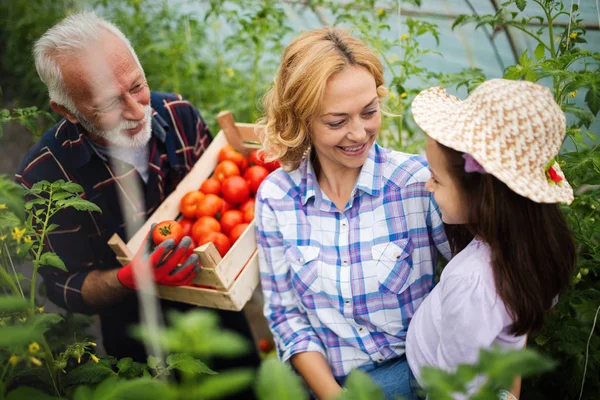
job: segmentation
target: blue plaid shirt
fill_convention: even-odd
[[[319,187],[312,164],[305,159],[297,170],[287,173],[281,169],[269,175],[262,185],[256,198],[256,219],[261,281],[265,299],[264,312],[277,344],[280,359],[285,362],[294,354],[310,351],[320,352],[328,359],[335,377],[341,378],[357,367],[380,363],[403,355],[408,325],[415,311],[433,287],[437,255],[436,246],[447,259],[451,256],[437,204],[424,185],[430,175],[424,158],[384,149],[375,144],[362,168],[350,200],[342,213]]]

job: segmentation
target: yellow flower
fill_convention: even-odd
[[[42,306],[43,307],[39,307],[38,310],[39,313],[43,313],[44,311],[44,307]]]
[[[396,54],[392,54],[391,58],[392,60],[396,60],[397,59],[397,55]]]
[[[78,363],[79,364],[80,364],[81,358],[82,357],[78,357],[77,361]]]
[[[4,241],[7,237],[7,235],[0,235],[0,241]]]
[[[570,34],[570,38],[574,40],[577,38],[578,34],[575,32],[574,32]]]
[[[89,346],[96,347],[97,345],[97,344],[93,342],[89,342],[87,343]]]
[[[378,9],[377,12],[377,14],[381,16],[382,15],[386,12],[382,9]]]
[[[91,354],[91,358],[94,362],[98,363],[99,362],[99,358],[97,357],[93,354]]]
[[[561,36],[559,34],[556,38],[556,41],[560,41],[561,40]]]
[[[404,34],[401,35],[401,40],[406,40],[410,37],[408,35]]]
[[[234,70],[231,68],[227,68],[225,71],[229,77],[233,77],[235,74]]]
[[[31,236],[25,236],[24,238],[23,236],[24,243],[31,243],[32,241]]]
[[[18,357],[17,356],[13,354],[9,359],[8,361],[10,365],[14,366],[16,365],[18,361]]]
[[[16,227],[15,227],[11,233],[12,238],[16,240],[19,244],[21,240],[26,230],[26,228],[21,229],[21,230]]]
[[[406,98],[407,97],[407,93],[405,92],[401,94],[400,97],[402,98]]]
[[[575,91],[569,92],[569,97],[571,98],[575,98],[577,96],[578,92],[576,89]]]
[[[396,98],[396,94],[392,92],[390,94],[390,99],[394,99]]]
[[[0,210],[4,210],[8,209],[7,205],[5,204],[0,204]]]
[[[40,347],[38,343],[37,342],[33,342],[28,346],[30,354],[34,354],[37,353],[40,349]]]
[[[34,357],[30,357],[30,361],[34,364],[41,367],[42,363],[38,358]]]

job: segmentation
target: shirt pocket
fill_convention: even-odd
[[[379,244],[372,247],[372,256],[376,263],[376,270],[379,286],[379,290],[399,294],[406,289],[410,274],[412,270],[412,255],[413,246],[410,238],[397,240],[392,242]]]
[[[292,285],[300,296],[304,296],[305,294],[318,293],[321,291],[321,283],[318,256],[321,248],[314,246],[290,246],[285,251],[284,255],[290,267],[291,281]]]

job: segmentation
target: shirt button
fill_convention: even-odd
[[[347,300],[346,299],[345,304],[349,305],[347,304],[350,304],[350,302],[351,301]]]
[[[303,263],[303,258],[298,258],[298,262],[301,263]]]
[[[380,358],[376,360],[378,361],[377,362],[381,363],[381,362],[384,360]]]
[[[361,327],[360,329],[359,327],[359,332],[361,332],[361,334],[364,330],[365,329]]]
[[[346,260],[344,260],[343,263],[346,267],[348,265],[348,261]]]

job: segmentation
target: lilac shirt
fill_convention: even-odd
[[[442,273],[440,281],[415,313],[409,327],[406,345],[406,353],[409,365],[417,380],[422,384],[420,370],[423,366],[432,366],[452,371],[460,364],[477,362],[480,349],[497,345],[504,348],[523,348],[527,336],[515,336],[508,332],[513,322],[504,304],[496,292],[491,263],[491,253],[489,247],[481,241],[474,240],[450,261]]]

